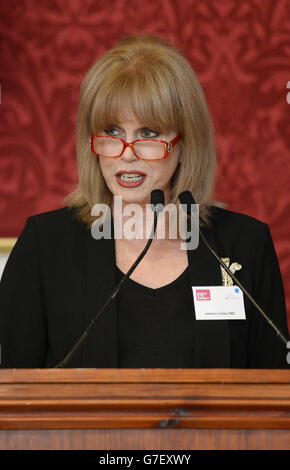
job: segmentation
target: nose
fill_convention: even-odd
[[[127,146],[124,151],[124,152],[121,157],[124,161],[131,161],[138,160],[138,159],[135,155],[131,147]]]

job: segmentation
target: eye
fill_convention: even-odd
[[[111,126],[106,129],[105,128],[105,132],[107,135],[114,136],[119,136],[120,132],[120,129],[118,127],[114,126]]]
[[[155,131],[149,128],[143,128],[141,131],[142,138],[154,139],[155,138],[159,136],[159,132],[157,131]]]

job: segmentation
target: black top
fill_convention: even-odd
[[[128,278],[120,290],[117,297],[118,311],[118,332],[120,368],[192,368],[194,355],[194,312],[192,303],[193,299],[189,276],[189,269],[187,268],[179,277],[169,284],[155,289],[144,286]],[[118,283],[124,275],[117,267]]]
[[[74,210],[63,208],[30,217],[27,222],[6,264],[0,284],[0,322],[1,368],[34,368],[53,367],[65,357],[117,286],[115,242],[113,231],[111,239],[93,239],[91,232],[77,220]],[[277,258],[268,225],[244,215],[213,207],[210,216],[210,227],[201,229],[208,242],[222,258],[230,258],[230,264],[237,262],[243,267],[235,274],[286,336],[288,335],[283,287]],[[226,320],[194,321],[193,344],[194,353],[193,368],[289,368],[286,357],[289,352],[258,311],[245,299],[246,320]],[[109,304],[80,348],[70,361],[68,367],[75,368],[119,368],[117,295]],[[223,283],[219,264],[201,239],[198,248],[194,250],[187,249],[190,281],[190,286],[217,286]]]

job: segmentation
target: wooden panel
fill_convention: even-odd
[[[106,382],[117,383],[151,382],[166,383],[170,382],[179,383],[234,383],[238,384],[243,383],[290,383],[290,371],[286,370],[254,369],[146,369],[83,369],[0,369],[0,383],[9,383],[13,382],[24,383],[91,383],[99,383]]]
[[[284,430],[242,429],[238,430],[232,429],[185,429],[167,430],[145,429],[89,429],[85,430],[12,430],[0,431],[0,450],[26,450],[30,449],[37,450],[53,449],[58,450],[94,450],[98,449],[107,450],[132,450],[136,449],[147,450],[157,449],[162,450],[179,450],[183,449],[192,450],[260,450],[264,449],[271,450],[284,450],[290,448],[290,430]]]
[[[211,369],[207,370],[179,369],[137,369],[81,369],[5,370],[1,369],[0,374],[0,429],[115,429],[119,428],[186,429],[290,429],[290,375],[289,371]]]

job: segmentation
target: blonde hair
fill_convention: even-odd
[[[142,34],[124,37],[120,42],[94,62],[81,84],[77,121],[77,156],[79,175],[79,181],[76,189],[63,200],[69,208],[76,208],[78,218],[90,228],[96,217],[90,214],[95,203],[104,203],[111,207],[113,197],[106,185],[101,172],[97,156],[92,153],[90,146],[90,136],[115,121],[121,106],[128,103],[137,119],[145,126],[163,131],[175,129],[182,137],[180,144],[181,151],[180,164],[172,178],[171,185],[171,203],[178,204],[178,194],[185,190],[189,190],[193,193],[196,203],[200,204],[200,218],[207,223],[209,207],[212,203],[212,195],[216,162],[214,129],[201,86],[190,64],[181,52],[163,39],[154,35]]]

